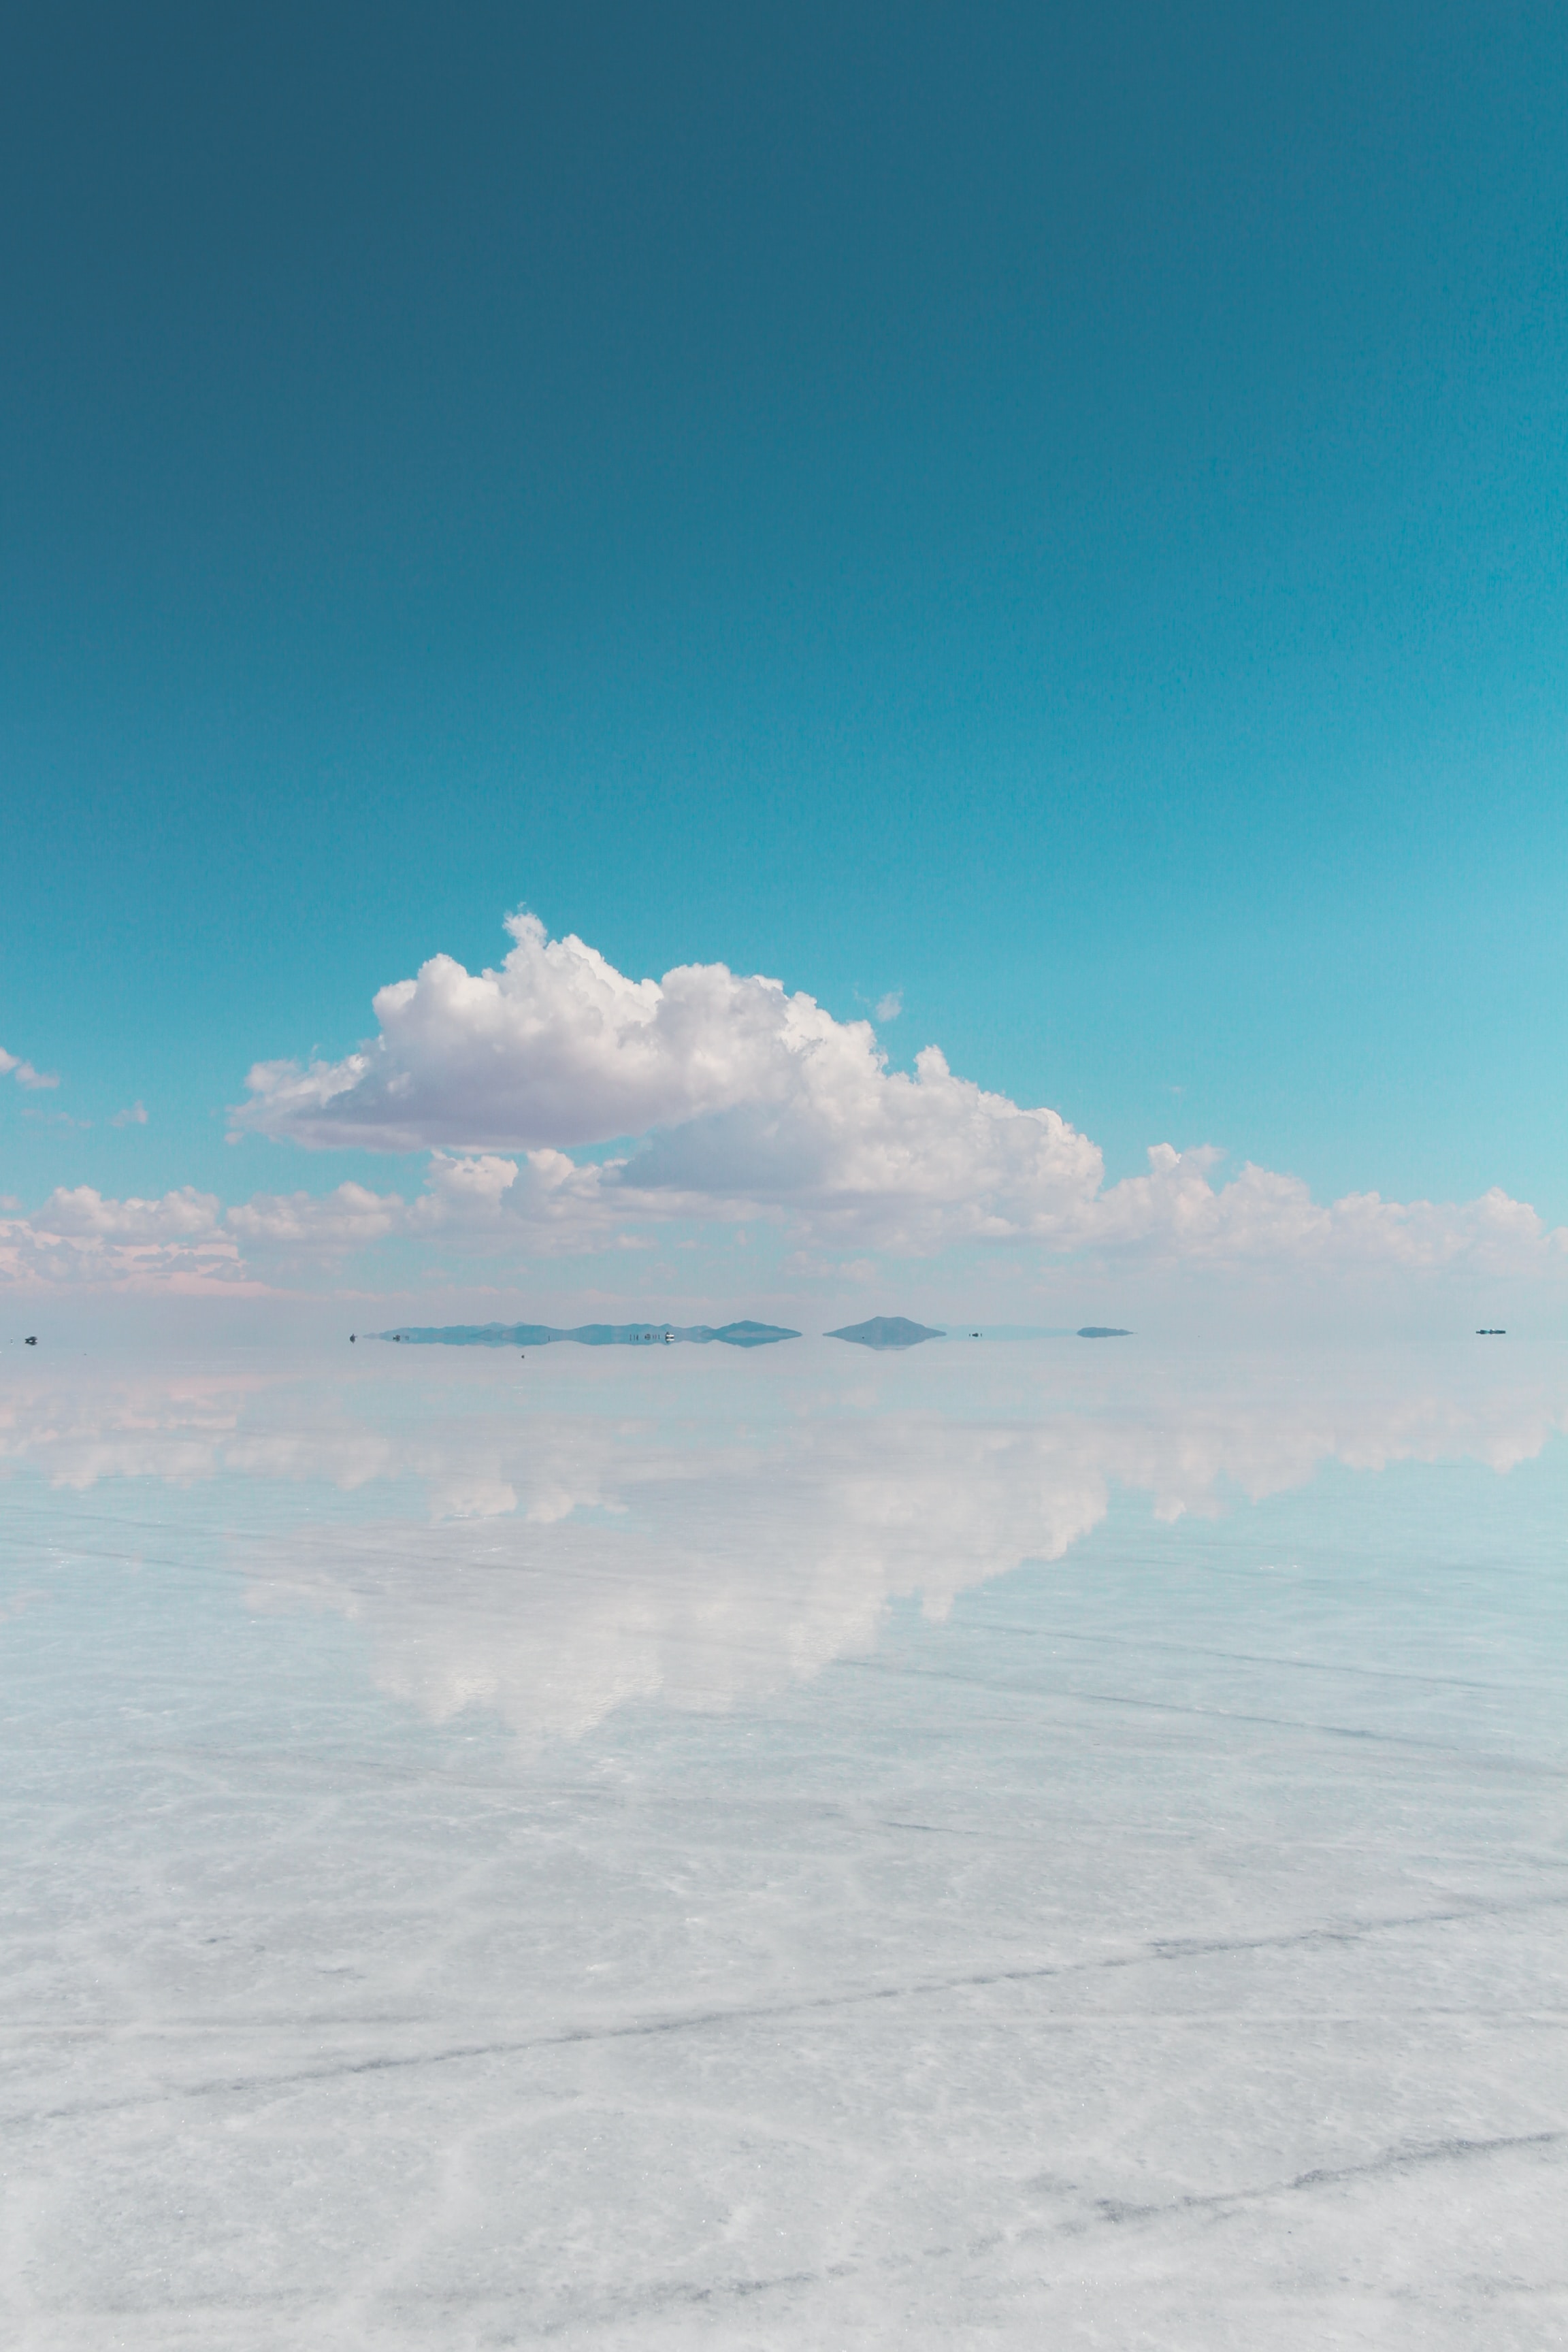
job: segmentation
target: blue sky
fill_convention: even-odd
[[[901,991],[880,1040],[898,1069],[935,1042],[952,1070],[1023,1105],[1049,1105],[1101,1148],[1108,1182],[1142,1171],[1148,1144],[1213,1145],[1338,1194],[1465,1200],[1491,1187],[1568,1218],[1563,1134],[1568,607],[1564,601],[1568,19],[1553,6],[468,6],[141,8],[24,6],[11,15],[0,94],[7,364],[0,380],[0,767],[5,784],[0,1045],[62,1080],[50,1091],[0,1082],[0,1188],[31,1211],[53,1189],[325,1192],[345,1179],[417,1192],[425,1160],[223,1136],[253,1061],[342,1055],[374,1029],[371,996],[440,950],[476,971],[507,952],[502,915],[524,906],[636,979],[693,961],[776,976],[847,1023]]]

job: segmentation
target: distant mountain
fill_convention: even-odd
[[[762,1346],[800,1336],[798,1331],[742,1319],[721,1327],[679,1327],[652,1322],[621,1325],[590,1325],[568,1329],[526,1324],[399,1328],[368,1336],[399,1343],[528,1348],[563,1341],[595,1346],[719,1342],[744,1348]]]
[[[1131,1331],[1118,1328],[1109,1327],[1083,1327],[1075,1335],[1086,1339],[1107,1339],[1115,1337],[1134,1336]]]
[[[852,1327],[845,1327],[826,1335],[879,1349],[902,1349],[930,1339],[947,1336],[943,1330],[922,1326],[903,1318],[878,1317]]]
[[[765,1345],[802,1335],[796,1331],[782,1327],[774,1327],[751,1320],[740,1320],[714,1329],[698,1326],[683,1336],[698,1341],[710,1338],[728,1345],[750,1348]]]

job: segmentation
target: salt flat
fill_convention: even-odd
[[[552,1349],[535,1357],[365,1348],[321,1358],[6,1360],[0,1393],[5,2209],[0,2308],[26,2352],[503,2346],[1548,2347],[1568,2333],[1568,2015],[1561,1965],[1568,1903],[1568,1368],[1562,1352],[1480,1347],[1259,1354],[945,1341],[889,1360],[811,1339],[756,1353]]]

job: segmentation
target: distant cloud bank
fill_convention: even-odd
[[[1492,1279],[1568,1270],[1568,1234],[1497,1189],[1467,1204],[1399,1203],[1365,1192],[1321,1206],[1300,1180],[1249,1165],[1218,1184],[1216,1150],[1152,1146],[1147,1173],[1106,1188],[1100,1150],[1052,1108],[1023,1106],[953,1074],[935,1045],[917,1054],[912,1075],[889,1068],[869,1021],[839,1022],[807,995],[715,965],[678,967],[660,981],[630,981],[576,937],[551,941],[536,917],[510,918],[513,946],[500,969],[474,975],[444,955],[375,996],[378,1034],[342,1060],[258,1064],[232,1128],[306,1147],[431,1154],[417,1199],[347,1183],[328,1193],[261,1194],[229,1209],[187,1188],[155,1201],[107,1202],[89,1187],[58,1191],[35,1216],[0,1218],[0,1277],[206,1286],[253,1283],[281,1264],[336,1261],[400,1237],[517,1263],[626,1246],[663,1226],[772,1223],[805,1251],[858,1250],[910,1261],[984,1244],[1126,1265],[1226,1267],[1286,1275],[1471,1272]],[[572,1151],[608,1146],[608,1156],[580,1163]],[[31,1068],[0,1055],[0,1070]]]

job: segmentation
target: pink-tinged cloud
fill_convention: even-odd
[[[237,1244],[225,1228],[217,1198],[187,1187],[155,1200],[110,1200],[85,1186],[57,1190],[34,1216],[0,1217],[0,1281],[44,1290],[59,1286],[235,1295],[266,1288],[243,1263]]]

